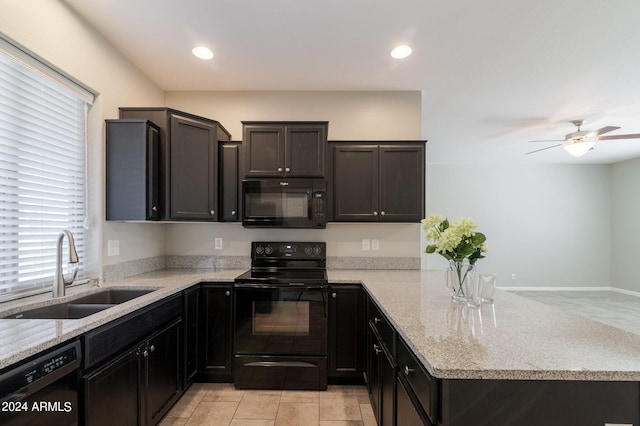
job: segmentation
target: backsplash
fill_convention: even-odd
[[[250,269],[250,258],[245,256],[183,256],[169,255],[135,260],[103,267],[103,281],[113,281],[131,276],[163,269]],[[327,257],[327,269],[335,269],[346,270],[355,269],[378,270],[419,270],[421,266],[421,257]]]

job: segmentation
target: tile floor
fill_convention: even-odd
[[[376,425],[374,416],[365,386],[329,386],[326,391],[306,391],[236,390],[232,384],[202,383],[194,383],[160,423],[161,426],[180,425],[201,425],[264,426],[268,425],[307,426],[315,425],[322,426],[337,426]]]
[[[582,316],[640,335],[640,297],[611,291],[514,291],[515,294],[521,295],[543,303],[560,307],[567,312]]]

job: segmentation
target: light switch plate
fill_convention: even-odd
[[[215,241],[215,250],[222,250],[223,248],[223,238],[215,238],[214,243]]]
[[[379,239],[372,239],[371,242],[371,250],[376,251],[380,250],[379,249]]]
[[[371,249],[371,243],[370,239],[362,239],[361,242],[361,247],[362,251],[370,251]]]

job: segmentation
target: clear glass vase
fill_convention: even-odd
[[[457,302],[472,303],[475,295],[474,288],[476,285],[476,274],[475,265],[469,263],[468,260],[459,261],[449,260],[449,266],[445,272],[445,283],[452,293],[452,299]]]

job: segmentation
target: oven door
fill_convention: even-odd
[[[325,286],[303,286],[247,284],[235,283],[235,355],[293,355],[297,356],[314,355],[325,356],[327,352],[327,290]]]

